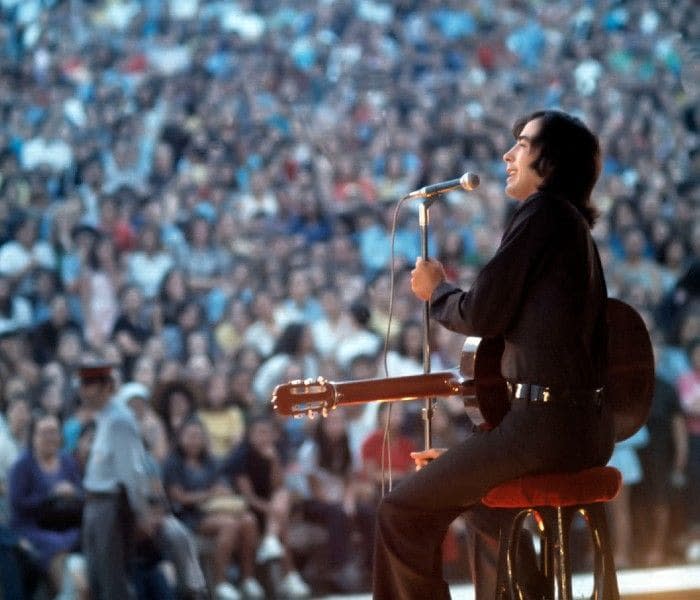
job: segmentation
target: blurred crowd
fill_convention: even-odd
[[[175,515],[203,538],[214,535],[201,525],[205,508],[178,503],[178,462],[190,454],[217,466],[217,477],[201,483],[213,499],[223,485],[257,515],[257,567],[282,556],[285,572],[297,574],[290,598],[321,589],[349,590],[367,585],[373,504],[385,485],[382,411],[376,403],[344,408],[325,420],[288,419],[272,410],[271,393],[278,383],[319,375],[334,381],[423,373],[422,304],[411,295],[408,274],[421,249],[416,203],[397,203],[409,191],[471,171],[482,177],[478,191],[450,193],[431,206],[428,249],[464,287],[495,249],[511,205],[505,200],[502,155],[510,145],[513,120],[538,108],[560,108],[579,116],[601,137],[605,165],[594,196],[602,215],[595,228],[610,294],[635,306],[653,335],[658,381],[649,423],[620,460],[631,493],[625,510],[633,519],[615,528],[619,565],[652,565],[700,559],[700,80],[700,15],[693,0],[422,1],[159,0],[0,0],[0,346],[0,486],[4,512],[3,547],[14,545],[26,525],[26,497],[17,492],[16,470],[23,458],[47,450],[38,425],[61,432],[52,450],[75,461],[66,476],[78,492],[95,417],[77,393],[76,368],[88,353],[118,364],[118,391],[124,386],[142,400],[135,414]],[[78,572],[77,554],[79,537],[62,534],[39,548],[35,566],[57,594],[69,576]],[[410,470],[406,453],[422,445],[421,409],[411,403],[395,410],[390,456],[394,481]],[[459,399],[439,401],[435,417],[435,445],[456,443],[467,431]],[[462,338],[432,327],[432,370],[458,365]],[[242,568],[233,544],[214,560],[218,576],[235,584]],[[218,506],[239,527],[245,508]],[[45,544],[34,523],[22,542]],[[460,554],[446,542],[445,561]],[[653,519],[634,519],[636,505]],[[263,471],[270,480],[253,481]]]

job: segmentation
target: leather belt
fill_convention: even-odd
[[[525,400],[529,403],[562,403],[572,405],[588,405],[599,406],[602,402],[604,388],[599,388],[594,390],[572,389],[556,389],[546,386],[535,384],[507,382],[508,393],[511,400]]]

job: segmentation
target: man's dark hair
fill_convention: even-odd
[[[512,128],[513,135],[517,139],[527,123],[533,120],[539,120],[541,125],[539,133],[531,142],[533,148],[539,149],[539,154],[532,164],[533,169],[544,179],[539,190],[562,196],[573,203],[592,227],[599,214],[591,199],[591,193],[601,171],[601,152],[599,143],[597,138],[579,118],[557,110],[540,110],[518,120]]]

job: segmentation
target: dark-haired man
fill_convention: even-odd
[[[599,257],[589,231],[597,215],[589,197],[600,171],[600,151],[597,139],[580,120],[559,111],[540,111],[519,120],[513,129],[516,144],[504,154],[507,195],[519,202],[507,225],[496,255],[485,265],[467,292],[448,282],[440,262],[419,259],[412,273],[412,289],[417,297],[431,303],[431,317],[450,330],[479,337],[503,337],[505,344],[500,371],[509,384],[511,408],[500,424],[490,430],[477,430],[462,443],[448,450],[430,449],[413,455],[419,470],[396,486],[381,502],[378,515],[373,587],[375,599],[449,598],[449,589],[442,577],[441,542],[452,520],[464,513],[472,528],[471,565],[477,600],[493,599],[495,592],[495,570],[499,514],[479,504],[486,491],[502,482],[528,473],[575,470],[606,463],[612,451],[614,437],[611,417],[600,401],[600,390],[605,378],[607,338],[606,313],[607,293]]]

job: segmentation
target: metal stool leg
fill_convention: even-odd
[[[597,503],[583,506],[561,507],[542,507],[524,508],[515,515],[509,525],[501,532],[499,554],[496,600],[521,600],[526,597],[518,578],[518,543],[525,519],[532,513],[537,513],[542,522],[540,567],[547,586],[547,600],[573,600],[570,546],[571,527],[576,514],[581,513],[589,527],[593,543],[594,561],[594,583],[592,600],[619,600],[619,595],[612,551],[609,540],[604,504]]]
[[[520,600],[523,596],[517,578],[518,550],[520,535],[525,520],[531,513],[533,509],[525,508],[514,515],[510,523],[504,527],[500,534],[496,596],[496,600]]]
[[[619,592],[616,575],[613,554],[608,529],[607,520],[603,503],[585,505],[580,511],[588,523],[591,533],[594,550],[594,581],[593,600],[619,600]]]

